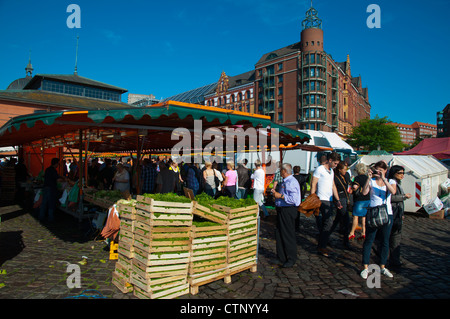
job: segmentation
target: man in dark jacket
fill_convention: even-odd
[[[243,162],[238,164],[237,172],[238,176],[238,188],[236,194],[237,199],[243,199],[247,198],[248,192],[251,186],[250,171],[246,166],[247,162],[248,162],[246,158],[242,161]]]
[[[42,222],[45,221],[46,214],[48,211],[48,222],[54,222],[54,211],[56,207],[57,197],[58,192],[57,187],[57,182],[65,179],[58,175],[57,169],[59,165],[59,159],[54,157],[51,161],[51,165],[45,171],[44,178],[43,199],[40,208],[39,220]]]

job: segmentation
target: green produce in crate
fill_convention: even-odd
[[[249,206],[256,205],[256,203],[253,198],[239,199],[232,198],[224,196],[221,196],[216,199],[204,193],[201,193],[194,198],[200,204],[213,210],[217,210],[213,208],[212,209],[212,205],[217,204],[216,205],[229,207],[230,208],[240,208]]]
[[[143,194],[142,196],[154,199],[156,201],[174,202],[183,203],[190,203],[191,201],[189,198],[175,194],[176,193],[168,193],[162,194],[156,193],[158,194]]]

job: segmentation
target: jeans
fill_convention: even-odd
[[[236,185],[233,185],[229,186],[224,186],[224,195],[232,198],[236,198]]]
[[[56,207],[57,195],[57,190],[49,187],[44,187],[43,190],[43,199],[40,208],[39,219],[40,221],[44,221],[46,216],[47,211],[48,213],[48,221],[53,223],[54,219],[54,211]]]
[[[218,188],[213,188],[208,184],[206,182],[204,189],[205,193],[212,197],[214,197],[216,193],[217,189]]]
[[[319,216],[316,216],[316,223],[319,229],[319,233],[318,248],[326,248],[330,236],[332,232],[333,219],[334,215],[334,207],[333,202],[329,201],[321,201],[321,204]]]
[[[239,186],[236,192],[236,198],[239,199],[245,199],[247,196],[247,189],[245,188],[241,188]]]
[[[393,215],[388,215],[389,219],[388,223],[379,228],[373,228],[366,226],[366,237],[363,246],[363,251],[362,262],[364,266],[370,264],[370,255],[373,243],[378,232],[381,240],[380,247],[380,265],[386,265],[389,253],[389,240],[392,227],[393,223]]]

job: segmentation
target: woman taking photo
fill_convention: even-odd
[[[368,275],[368,266],[370,263],[370,255],[373,243],[378,232],[380,232],[381,242],[380,262],[381,274],[385,275],[389,277],[393,277],[392,273],[385,267],[388,258],[389,250],[389,239],[393,221],[393,214],[391,204],[391,195],[396,195],[396,182],[392,179],[388,181],[385,177],[388,166],[384,161],[378,161],[368,173],[369,178],[366,183],[363,189],[363,195],[370,194],[370,208],[385,204],[387,205],[388,222],[379,228],[373,228],[366,225],[366,237],[363,246],[363,254],[362,261],[364,268],[361,273],[362,279],[367,279]]]
[[[354,179],[352,186],[353,202],[353,206],[352,217],[353,215],[352,227],[348,237],[351,242],[355,237],[355,233],[360,217],[361,219],[361,225],[362,231],[361,235],[357,240],[364,240],[366,232],[365,217],[367,212],[367,208],[370,203],[370,194],[363,195],[362,190],[368,179],[367,172],[367,166],[362,163],[358,163],[355,167],[357,175]]]
[[[396,194],[391,196],[391,201],[393,216],[393,224],[390,235],[389,250],[390,248],[389,264],[390,266],[397,267],[401,266],[400,255],[400,249],[401,233],[403,221],[404,211],[404,201],[412,197],[410,193],[405,194],[401,186],[401,181],[403,180],[405,171],[403,166],[395,165],[390,168],[389,173],[389,179],[394,179],[397,184],[397,190]]]

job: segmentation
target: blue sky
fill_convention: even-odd
[[[283,0],[159,1],[147,0],[110,1],[60,0],[56,1],[0,0],[0,89],[5,89],[13,80],[24,76],[30,50],[35,74],[69,74],[74,72],[76,36],[80,36],[78,60],[78,74],[93,79],[128,89],[130,93],[153,94],[158,98],[163,98],[217,81],[222,71],[232,76],[254,69],[255,64],[263,54],[299,41],[302,22],[311,0]],[[344,61],[350,53],[352,76],[361,75],[363,86],[369,87],[369,97],[372,108],[371,115],[388,116],[392,121],[408,124],[418,121],[436,124],[436,112],[442,110],[450,101],[450,64],[448,60],[450,49],[450,0],[421,0],[314,0],[313,3],[323,21],[324,37],[324,49],[338,62]],[[367,6],[373,3],[381,7],[381,29],[371,29],[366,26]],[[72,3],[81,6],[81,29],[67,28],[67,6]]]

